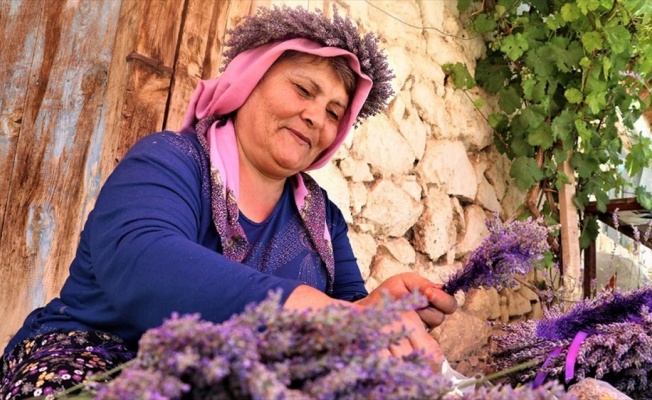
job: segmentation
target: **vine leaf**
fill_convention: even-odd
[[[599,232],[599,227],[597,222],[594,217],[587,217],[584,222],[582,231],[580,237],[580,248],[587,248],[598,234]]]
[[[574,104],[578,104],[582,102],[583,98],[582,92],[576,88],[570,88],[565,91],[564,95],[565,97],[570,103]]]
[[[592,31],[584,33],[581,37],[581,40],[585,50],[589,53],[595,52],[593,51],[598,50],[603,49],[603,39],[599,32]]]
[[[652,210],[652,194],[646,191],[644,187],[638,186],[635,191],[637,200],[639,204],[648,210]]]
[[[496,27],[496,23],[494,19],[486,15],[488,14],[480,14],[475,18],[473,22],[473,26],[476,32],[480,34],[487,33],[493,31]]]
[[[442,64],[442,70],[453,79],[453,83],[456,89],[469,89],[473,88],[476,84],[474,79],[469,72],[465,64],[458,62],[454,64],[448,63]]]
[[[499,104],[502,110],[507,114],[511,114],[521,107],[521,99],[520,95],[517,91],[514,86],[511,85],[499,91]]]
[[[625,167],[629,175],[633,176],[637,174],[647,167],[652,159],[652,140],[648,137],[640,137],[638,141],[632,145],[632,149],[627,155],[625,159]]]
[[[539,168],[535,159],[527,157],[517,157],[513,162],[511,167],[510,174],[514,179],[517,186],[522,189],[528,189],[538,182],[543,178],[543,174]]]
[[[631,38],[631,34],[627,29],[620,25],[610,26],[605,27],[605,35],[608,43],[609,43],[611,50],[614,54],[620,54],[624,52],[628,49]]]
[[[520,32],[515,35],[510,35],[504,38],[503,45],[502,43],[501,49],[510,59],[514,61],[520,58],[529,47],[528,43],[526,39]]]
[[[585,15],[587,15],[590,11],[594,11],[598,9],[600,6],[600,1],[598,0],[577,0],[577,4],[581,12]]]

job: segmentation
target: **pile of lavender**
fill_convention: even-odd
[[[448,294],[454,294],[460,290],[466,292],[472,288],[492,288],[512,287],[514,283],[513,276],[517,274],[525,274],[531,271],[539,261],[543,259],[544,254],[549,248],[547,241],[548,231],[546,227],[539,224],[530,217],[522,221],[517,220],[507,223],[503,223],[498,216],[494,214],[494,218],[487,221],[487,226],[490,233],[483,241],[481,245],[473,252],[464,266],[450,278],[444,289]]]
[[[536,365],[511,376],[512,383],[534,381],[538,375],[546,379],[570,382],[588,377],[604,380],[633,398],[649,398],[652,390],[652,286],[625,293],[604,292],[597,298],[580,302],[564,313],[559,308],[549,311],[544,319],[502,325],[505,334],[495,336],[496,350],[492,355],[495,369],[504,369],[532,360],[539,361]],[[577,335],[587,336],[574,351],[569,349]],[[569,377],[569,368],[575,372]],[[570,363],[566,363],[571,351]]]
[[[526,387],[516,390],[509,387],[482,388],[464,395],[455,393],[449,380],[431,370],[427,358],[419,352],[400,358],[382,356],[381,351],[407,335],[405,331],[389,333],[383,327],[395,321],[399,311],[422,306],[426,300],[417,295],[398,301],[387,300],[376,308],[369,308],[362,311],[348,306],[332,306],[318,313],[288,311],[279,306],[279,293],[270,295],[269,299],[219,325],[204,321],[195,316],[176,316],[157,328],[150,330],[141,338],[138,357],[126,365],[119,376],[107,384],[92,384],[96,399],[148,398],[153,399],[385,399],[537,399],[566,398],[562,387],[553,383],[534,389]]]

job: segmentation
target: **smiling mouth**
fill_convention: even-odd
[[[312,147],[311,141],[310,139],[299,132],[290,128],[287,129],[296,137],[301,141],[305,143],[308,147]]]

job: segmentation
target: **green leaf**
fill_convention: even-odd
[[[609,72],[612,66],[612,63],[610,59],[606,57],[603,60],[603,73],[605,78],[608,79],[609,75]]]
[[[577,4],[582,14],[586,15],[589,13],[588,12],[597,10],[600,6],[600,1],[598,0],[577,0]]]
[[[505,37],[501,46],[500,50],[507,55],[510,59],[515,61],[523,55],[525,51],[529,49],[528,43],[526,39],[520,32],[514,35],[510,35]]]
[[[511,149],[514,155],[518,157],[522,156],[525,157],[532,155],[533,151],[533,147],[527,142],[526,138],[522,136],[518,136],[511,139]]]
[[[507,114],[511,114],[522,106],[522,101],[520,96],[513,85],[510,85],[500,90],[498,94],[500,99],[499,104],[502,110]]]
[[[648,0],[629,0],[625,2],[625,7],[633,14],[637,16],[646,15],[652,14],[652,3]]]
[[[456,64],[446,63],[442,65],[442,69],[446,74],[451,76],[453,80],[454,86],[458,89],[470,89],[477,85],[475,81],[468,71],[466,65],[460,62],[454,63]]]
[[[487,33],[492,31],[496,28],[496,24],[495,20],[491,17],[484,13],[481,13],[474,18],[472,24],[473,22],[473,27],[477,33],[482,34]]]
[[[589,155],[577,152],[573,154],[571,160],[571,164],[577,173],[579,177],[587,179],[591,177],[595,171],[599,170],[599,164]]]
[[[528,189],[538,182],[543,178],[543,174],[539,168],[535,159],[527,157],[517,157],[513,162],[510,170],[510,174],[514,179],[517,186],[522,189]]]
[[[551,148],[554,142],[554,139],[551,133],[550,125],[545,123],[541,124],[528,135],[528,143],[533,146],[538,146],[545,150]]]
[[[599,32],[592,31],[582,34],[581,39],[584,48],[588,53],[592,53],[593,51],[603,49],[603,40]]]
[[[626,28],[621,25],[614,26],[608,26],[604,28],[605,35],[606,39],[610,46],[610,50],[615,54],[619,54],[625,52],[631,45],[631,34]]]
[[[532,51],[528,51],[525,56],[525,63],[530,69],[534,71],[536,75],[543,79],[553,76],[554,70],[554,65],[552,61],[547,57],[548,51],[547,46],[543,46],[538,49]]]
[[[521,116],[526,122],[529,129],[534,129],[540,126],[544,121],[546,116],[541,107],[542,106],[532,106],[532,105],[525,108],[521,111]]]
[[[596,205],[598,211],[602,212],[606,212],[608,203],[610,202],[610,199],[607,193],[599,188],[596,188],[593,193],[595,197]]]
[[[589,142],[593,133],[593,131],[589,129],[587,123],[584,121],[577,119],[579,120],[575,120],[575,127],[577,131],[580,138],[585,142]]]
[[[600,6],[606,10],[610,10],[612,9],[614,4],[614,0],[600,0]]]
[[[596,239],[599,232],[599,225],[594,217],[587,216],[584,220],[584,225],[580,237],[580,246],[582,249],[586,248]]]
[[[538,11],[540,15],[548,15],[550,12],[547,0],[531,0],[531,5]]]
[[[567,174],[562,171],[558,171],[557,180],[556,178],[555,185],[556,188],[558,192],[562,189],[563,185],[566,185],[571,183],[569,178]]]
[[[475,78],[480,85],[488,92],[495,95],[499,90],[503,88],[512,74],[508,66],[505,62],[503,58],[496,53],[490,53],[489,56],[479,61],[476,67],[476,71]]]
[[[534,79],[528,79],[523,82],[523,90],[525,99],[536,102],[541,102],[545,96],[546,90],[547,81],[538,81]]]
[[[607,104],[606,96],[607,92],[593,92],[588,94],[586,98],[586,102],[594,115],[598,115],[602,113],[605,108]]]
[[[625,158],[625,167],[629,176],[634,176],[647,167],[652,159],[652,140],[648,137],[640,137],[638,141],[632,145],[631,149]]]
[[[566,3],[561,7],[560,13],[564,21],[569,22],[577,21],[580,17],[580,11],[576,4],[572,3]]]
[[[578,104],[582,102],[583,98],[582,92],[579,90],[575,88],[568,88],[564,93],[565,98],[571,103],[574,104]]]
[[[569,138],[574,129],[575,114],[571,111],[565,108],[558,116],[554,118],[552,122],[551,127],[552,134],[559,138],[563,140]]]
[[[571,42],[567,39],[559,36],[555,36],[544,46],[539,54],[541,58],[555,65],[561,72],[569,72],[576,68],[584,54],[581,44],[575,41]]]
[[[462,13],[466,11],[469,7],[471,3],[471,0],[458,0],[457,8],[460,13]]]
[[[500,131],[500,130],[506,126],[507,121],[504,115],[502,114],[494,113],[490,115],[489,114],[488,121],[490,126],[496,130]]]
[[[636,196],[638,203],[646,209],[648,210],[652,210],[652,194],[646,191],[646,189],[640,186],[638,186],[635,191]]]
[[[560,148],[556,148],[554,149],[553,150],[553,154],[555,161],[559,164],[563,163],[567,159],[568,155],[568,153],[567,149]]]
[[[484,99],[480,98],[477,98],[473,103],[475,108],[478,109],[482,109],[483,106],[484,108],[485,103]]]

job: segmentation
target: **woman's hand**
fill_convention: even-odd
[[[356,303],[363,306],[374,304],[378,304],[382,299],[383,293],[389,294],[392,298],[397,299],[408,295],[414,290],[418,290],[429,302],[428,306],[416,311],[423,323],[430,329],[440,325],[444,322],[445,315],[453,313],[457,308],[457,303],[455,298],[443,291],[443,285],[434,283],[426,279],[415,273],[403,273],[391,277],[382,283],[365,298]]]
[[[441,372],[441,366],[445,358],[439,344],[429,333],[430,329],[440,325],[444,320],[446,314],[451,314],[458,308],[455,298],[442,290],[443,285],[433,283],[415,273],[404,273],[393,276],[385,281],[365,298],[355,303],[363,307],[379,303],[382,299],[384,293],[388,294],[393,298],[399,298],[410,294],[413,290],[417,290],[429,300],[429,306],[417,310],[400,313],[400,320],[387,328],[391,331],[406,328],[409,333],[408,337],[397,344],[389,348],[387,353],[398,357],[407,355],[416,350],[422,350],[431,360],[431,368],[437,372]]]

